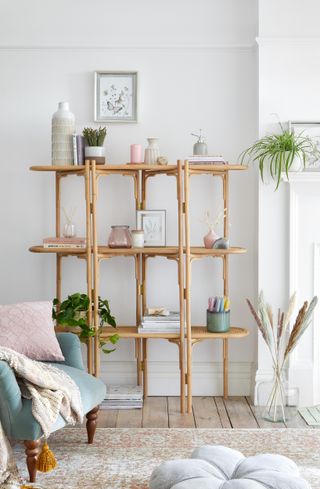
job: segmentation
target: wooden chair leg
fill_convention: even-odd
[[[37,460],[40,450],[40,440],[25,440],[24,443],[25,447],[26,461],[29,474],[30,482],[35,482],[36,480],[37,468],[36,469]]]
[[[92,444],[93,443],[94,435],[96,430],[97,418],[98,418],[99,406],[97,406],[87,413],[86,418],[87,416],[87,421],[86,425],[88,437],[88,444]]]

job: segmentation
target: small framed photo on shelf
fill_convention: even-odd
[[[96,71],[94,75],[94,120],[97,122],[106,122],[137,123],[137,80],[138,76],[137,72],[113,71]]]
[[[144,232],[144,243],[146,247],[161,246],[166,246],[166,210],[137,210],[137,229],[142,229]]]
[[[310,138],[314,144],[314,151],[310,152],[307,158],[305,170],[308,171],[320,171],[320,121],[289,121],[289,131],[293,131],[295,134]]]

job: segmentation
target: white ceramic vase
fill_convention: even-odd
[[[148,143],[148,147],[145,150],[145,154],[144,163],[150,165],[157,164],[157,160],[160,155],[160,150],[158,144],[158,142],[159,138],[147,138]]]
[[[103,146],[85,146],[85,157],[86,159],[95,160],[97,164],[104,164],[105,162],[105,147]]]
[[[73,165],[73,149],[72,136],[75,131],[75,118],[73,113],[69,109],[69,102],[59,102],[58,109],[52,116],[52,165],[62,166]]]

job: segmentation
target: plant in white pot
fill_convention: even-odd
[[[265,166],[269,166],[270,175],[276,183],[276,189],[278,189],[281,179],[281,173],[285,172],[288,179],[288,172],[293,171],[300,171],[305,167],[308,155],[315,150],[315,146],[310,137],[299,134],[295,134],[293,131],[285,130],[280,121],[279,124],[281,131],[279,134],[267,135],[258,140],[250,147],[241,153],[240,158],[241,164],[247,161],[258,162],[262,182],[264,179]]]
[[[104,142],[106,135],[106,127],[99,127],[99,129],[87,128],[83,128],[83,135],[85,142],[85,158],[95,160],[97,164],[105,164],[105,153]]]

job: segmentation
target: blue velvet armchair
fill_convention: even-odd
[[[37,457],[39,453],[40,439],[43,434],[39,423],[33,418],[31,408],[31,400],[25,399],[21,397],[21,392],[13,372],[6,362],[0,360],[0,419],[5,432],[8,438],[23,440],[26,448],[27,465],[31,482],[35,482],[36,478],[36,469]],[[87,430],[89,444],[93,443],[93,441],[99,409],[99,405],[104,398],[106,393],[106,386],[101,380],[92,376],[85,372],[82,359],[80,342],[77,336],[71,333],[60,333],[56,335],[66,361],[50,363],[56,367],[63,370],[72,378],[79,388],[82,400],[84,412],[87,418],[86,426]],[[57,431],[66,424],[63,418],[59,416],[52,430]]]

